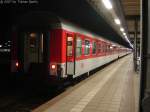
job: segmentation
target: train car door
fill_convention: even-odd
[[[38,68],[41,68],[42,69],[44,62],[44,38],[43,39],[44,33],[40,32],[27,32],[25,33],[24,34],[24,71],[27,72],[31,69],[33,69],[30,71],[34,71],[34,69],[38,71]]]
[[[66,53],[66,74],[69,75],[74,75],[75,73],[75,40],[73,36],[73,34],[67,34],[67,38]]]

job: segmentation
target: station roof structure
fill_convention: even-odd
[[[124,10],[124,13],[128,29],[128,32],[130,36],[129,35],[132,44],[133,42],[134,44],[135,36],[135,32],[137,32],[137,43],[139,47],[140,45],[140,39],[141,37],[142,39],[140,30],[140,26],[141,22],[140,24],[141,18],[140,20],[141,10],[140,12],[141,8],[141,3],[140,1],[142,0],[121,0],[122,6]],[[137,26],[136,24],[137,21]]]
[[[91,5],[92,0],[91,1],[87,0],[51,0],[51,3],[46,2],[44,1],[41,5],[42,9],[44,6],[44,10],[50,10],[55,13],[64,18],[76,24],[81,26],[82,27],[87,29],[110,40],[118,43],[127,47],[130,47],[129,43],[123,38],[122,39],[122,34],[118,32],[114,26],[112,25],[111,24],[106,18],[111,18],[112,15],[108,14],[108,16],[104,17],[102,13],[98,12],[94,7],[92,3]],[[106,10],[108,9],[104,9],[104,6],[102,10]],[[116,3],[114,7],[118,6],[117,5]],[[117,8],[115,8],[114,13],[116,9],[117,11]],[[104,11],[107,13],[110,13],[108,12]],[[99,5],[98,7],[100,7]],[[119,13],[121,13],[120,11]]]
[[[82,27],[106,38],[110,40],[125,46],[131,48],[131,46],[128,41],[124,38],[124,34],[120,31],[120,27],[123,27],[125,31],[127,37],[129,37],[128,31],[128,27],[125,18],[123,3],[123,0],[122,1],[118,0],[110,0],[112,4],[112,10],[110,11],[105,8],[103,3],[101,2],[104,0],[43,0],[45,1],[40,1],[36,4],[26,4],[10,5],[4,6],[5,11],[7,14],[8,20],[7,24],[9,23],[11,24],[16,18],[17,17],[27,12],[32,11],[49,11],[69,21]],[[120,20],[121,24],[120,26],[116,25],[114,21],[116,18]]]

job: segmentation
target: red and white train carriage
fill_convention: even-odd
[[[131,52],[131,50],[111,41],[107,40],[100,36],[90,32],[75,25],[69,22],[63,20],[54,15],[43,12],[35,12],[24,15],[20,18],[18,23],[14,32],[13,40],[12,40],[14,44],[12,48],[12,62],[11,67],[13,72],[29,73],[31,71],[35,71],[41,75],[34,74],[35,77],[43,78],[48,81],[52,78],[56,78],[63,79],[71,76],[73,78],[77,77],[94,69],[112,61]]]

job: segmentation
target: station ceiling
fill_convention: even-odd
[[[140,0],[121,0],[121,1],[123,5],[125,15],[132,15],[130,16],[136,15],[140,15]]]
[[[121,0],[124,13],[128,29],[128,31],[130,35],[130,39],[133,43],[134,41],[134,37],[135,39],[134,35],[137,29],[138,37],[136,38],[140,39],[140,20],[141,10],[140,12],[141,8],[141,0]],[[137,27],[136,29],[136,25],[135,23],[137,20]]]

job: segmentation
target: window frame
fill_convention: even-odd
[[[88,38],[84,39],[84,54],[83,52],[84,56],[89,56],[90,54],[90,50],[91,46],[90,45],[90,39],[86,39]],[[85,41],[89,41],[89,47],[88,50],[89,48],[88,52],[89,50],[88,54],[85,54],[85,47],[86,49]]]
[[[75,45],[75,57],[77,58],[81,57],[83,53],[82,49],[83,41],[81,36],[80,35],[76,35],[75,42],[76,42]],[[80,38],[81,42],[81,46],[79,47],[77,47],[77,39]],[[80,48],[81,53],[78,57],[77,55],[77,48]]]
[[[96,55],[97,54],[97,42],[96,41],[92,41],[92,55]],[[94,51],[93,47],[95,47],[95,53],[93,53],[93,49]],[[96,46],[94,46],[94,42],[95,44]]]
[[[73,37],[69,35],[67,35],[67,49],[66,53],[67,51],[67,57],[73,57],[74,54],[72,53],[74,52],[73,49],[74,49],[73,46],[74,42],[73,41]],[[71,41],[68,41],[68,38],[71,38]],[[71,51],[71,54],[69,54],[69,49]],[[68,44],[72,43],[70,44],[72,45],[68,45]],[[71,43],[69,43],[69,42],[70,42]],[[70,47],[71,48],[69,48],[69,47]]]
[[[102,53],[102,41],[100,40],[98,40],[97,45],[97,52],[98,54]]]

